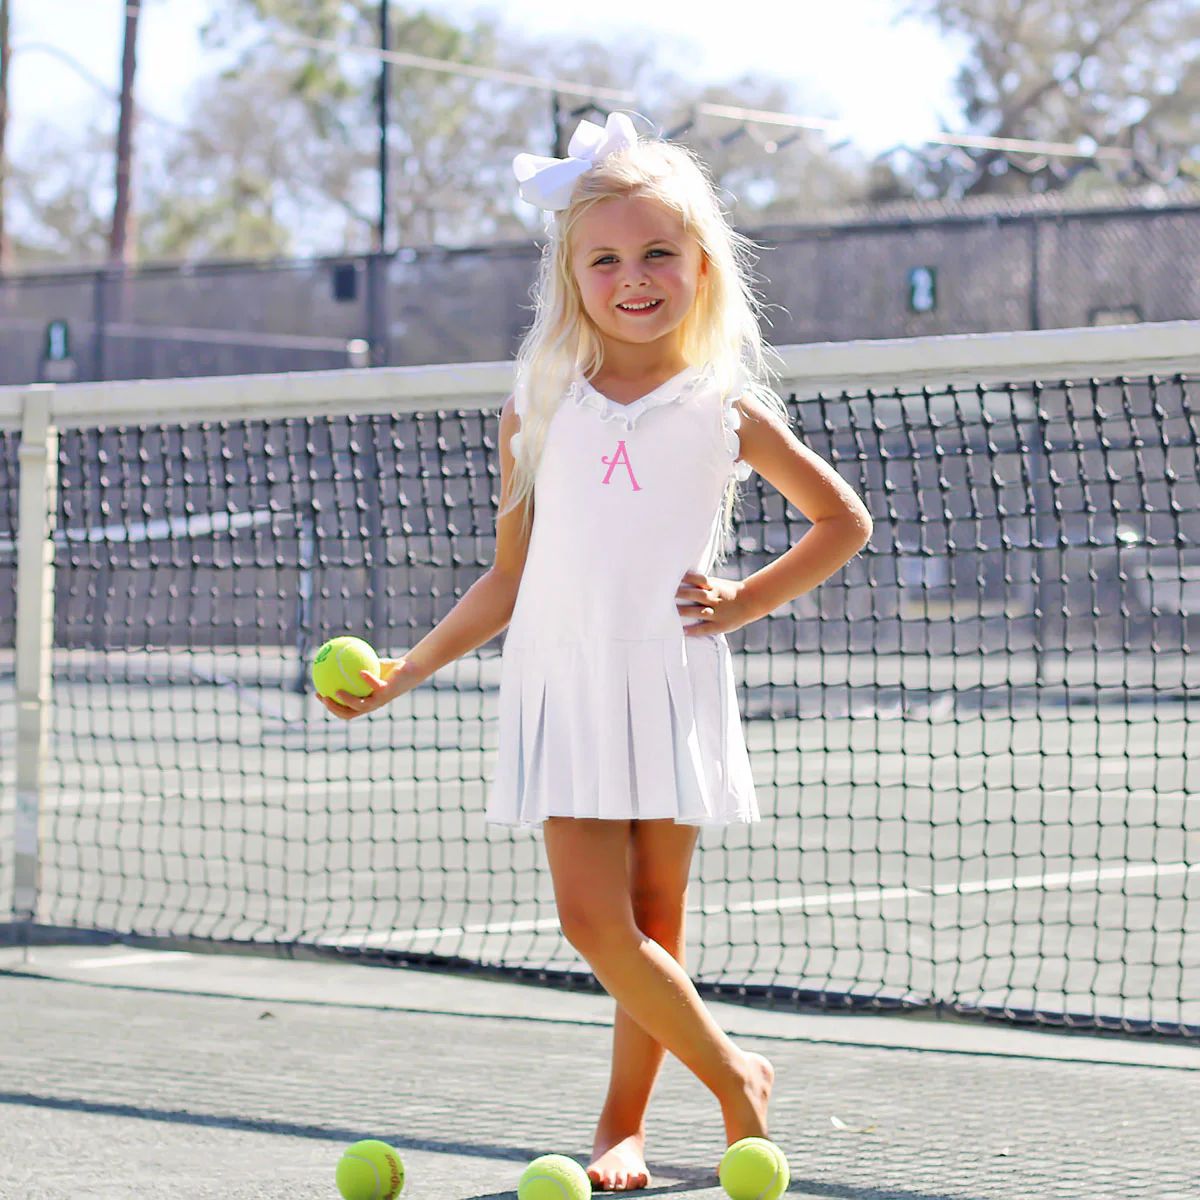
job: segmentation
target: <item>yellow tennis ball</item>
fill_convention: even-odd
[[[378,677],[381,669],[379,659],[375,651],[367,642],[353,636],[340,636],[329,640],[320,647],[313,661],[312,678],[315,689],[321,696],[336,699],[336,693],[341,690],[355,696],[364,697],[371,694],[372,688],[358,673],[365,669]]]
[[[525,1169],[518,1184],[518,1200],[585,1200],[592,1195],[591,1182],[584,1169],[578,1162],[566,1156],[551,1154],[534,1159]]]
[[[731,1200],[779,1200],[788,1188],[790,1181],[790,1171],[786,1157],[778,1146],[766,1139],[752,1137],[740,1140],[729,1147],[722,1158],[719,1170],[720,1183]]]
[[[346,1149],[336,1168],[336,1183],[343,1200],[395,1200],[402,1190],[405,1176],[404,1167],[399,1154],[394,1148],[379,1140],[369,1139],[354,1143]]]

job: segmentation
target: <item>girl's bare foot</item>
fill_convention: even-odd
[[[729,1145],[746,1137],[768,1137],[768,1108],[774,1077],[773,1065],[764,1057],[753,1053],[745,1053],[745,1072],[742,1091],[721,1106]]]
[[[640,1189],[649,1186],[650,1178],[644,1158],[644,1131],[623,1136],[609,1135],[598,1128],[593,1151],[593,1159],[587,1168],[587,1173],[597,1191],[622,1191]]]

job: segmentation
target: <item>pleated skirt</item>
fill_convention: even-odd
[[[722,825],[760,819],[737,700],[730,651],[723,635],[708,637],[505,645],[502,661],[499,703],[499,747],[485,813],[489,823],[532,827],[550,816],[623,820],[672,819],[683,824]]]

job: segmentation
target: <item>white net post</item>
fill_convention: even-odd
[[[16,782],[13,913],[17,921],[33,921],[37,915],[40,858],[39,820],[48,734],[54,616],[54,551],[53,532],[57,506],[58,430],[51,424],[52,385],[31,386],[24,398],[19,459],[16,638],[15,670],[17,697]]]

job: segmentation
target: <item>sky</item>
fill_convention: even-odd
[[[756,70],[794,80],[811,105],[809,114],[845,120],[850,138],[869,153],[918,138],[946,123],[958,127],[951,83],[958,62],[955,48],[932,29],[911,19],[895,23],[902,0],[736,0],[736,20],[731,0],[653,0],[558,0],[504,0],[501,21],[513,30],[541,34],[584,34],[608,43],[619,56],[623,36],[655,37],[661,48],[662,64],[697,82],[721,82]],[[103,118],[116,105],[53,52],[64,53],[112,91],[119,85],[124,0],[13,0],[11,133],[18,148],[35,135],[39,123],[66,126]],[[169,120],[183,120],[191,84],[212,67],[199,45],[198,30],[208,6],[204,0],[145,0],[139,46],[139,101],[145,109]],[[423,7],[448,18],[500,12],[502,6],[477,0],[434,0]],[[558,76],[554,62],[528,64],[530,74]]]

